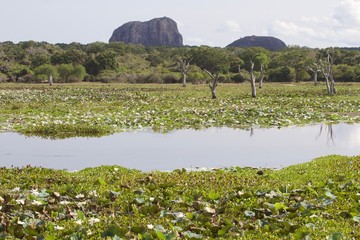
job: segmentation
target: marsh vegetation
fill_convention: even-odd
[[[35,167],[13,168],[0,168],[0,239],[101,239],[261,239],[342,239],[359,239],[360,207],[359,187],[360,158],[334,155],[279,170],[234,167],[202,172],[190,172],[182,168],[169,172],[144,172],[126,169],[119,166],[104,166],[72,172]],[[325,85],[315,86],[309,83],[268,84],[257,91],[257,98],[252,98],[249,84],[220,84],[217,89],[217,99],[210,98],[207,85],[155,85],[83,84],[59,84],[49,85],[0,84],[0,130],[51,138],[64,138],[76,136],[98,136],[136,129],[150,128],[155,131],[165,132],[175,129],[221,127],[239,128],[243,129],[277,127],[318,123],[359,122],[360,85],[355,83],[338,83],[335,96],[329,96]]]

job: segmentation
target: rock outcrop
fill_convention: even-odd
[[[248,36],[241,38],[228,45],[227,47],[245,47],[243,48],[250,47],[262,47],[269,50],[274,51],[281,50],[287,47],[285,43],[281,40],[277,38],[269,36]]]
[[[108,42],[121,42],[141,45],[148,46],[183,46],[183,40],[182,36],[179,32],[175,21],[167,17],[161,18],[156,18],[146,22],[135,21],[126,23],[115,30]]]

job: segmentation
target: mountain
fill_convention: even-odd
[[[251,47],[262,47],[264,48],[272,51],[281,50],[287,47],[285,43],[281,40],[277,38],[269,36],[248,36],[241,38],[228,45],[227,47],[244,47],[242,48]]]
[[[176,22],[170,18],[166,17],[161,18],[156,18],[149,21],[144,22],[136,21],[129,22],[124,24],[115,30],[108,42],[122,42],[141,45],[148,46],[183,46],[183,39],[181,34],[179,33]]]

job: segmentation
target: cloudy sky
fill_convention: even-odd
[[[186,45],[206,45],[224,47],[238,38],[250,35],[273,36],[281,39],[288,45],[296,45],[321,48],[333,46],[348,47],[360,47],[360,0],[262,0],[167,0],[1,0],[0,27],[0,42],[7,41],[19,42],[28,40],[45,41],[52,43],[69,43],[73,42],[88,43],[98,41],[108,42],[113,30],[127,22],[136,20],[145,21],[158,17],[166,16],[175,20]]]

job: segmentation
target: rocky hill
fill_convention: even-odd
[[[183,46],[183,40],[182,36],[179,32],[175,21],[167,17],[161,18],[156,18],[146,22],[134,21],[126,23],[115,30],[108,42],[122,42],[147,46]]]
[[[281,50],[287,47],[285,43],[281,40],[277,38],[269,36],[248,36],[241,38],[228,45],[228,47],[245,47],[243,48],[250,47],[262,47],[264,48],[272,51]]]

